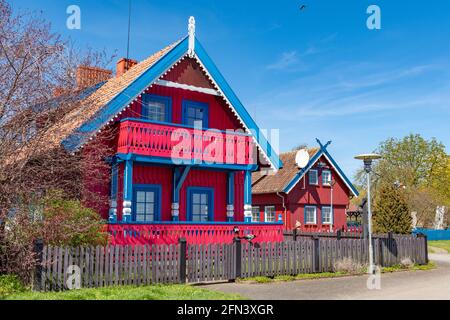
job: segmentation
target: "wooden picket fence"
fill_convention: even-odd
[[[38,257],[42,262],[36,270],[34,282],[35,290],[64,290],[76,285],[77,280],[80,287],[98,287],[118,285],[136,285],[184,283],[231,280],[238,278],[261,276],[293,275],[305,273],[332,272],[336,262],[345,258],[350,258],[354,261],[363,264],[368,263],[368,240],[355,238],[299,237],[295,241],[252,243],[237,241],[227,244],[210,244],[206,245],[188,244],[182,238],[178,244],[164,245],[147,245],[68,248],[64,247],[42,246],[37,249]],[[373,239],[375,263],[382,266],[390,266],[400,263],[403,258],[410,258],[414,263],[427,264],[427,238],[420,236],[387,236]],[[80,276],[76,277],[77,272]]]

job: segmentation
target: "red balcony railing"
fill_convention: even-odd
[[[239,229],[239,236],[243,236],[248,234],[252,234],[256,236],[252,242],[280,242],[284,240],[282,224],[254,224],[240,223],[218,224],[213,223],[209,224],[188,224],[166,224],[162,223],[146,224],[109,224],[105,226],[110,236],[109,243],[113,245],[131,245],[154,244],[176,244],[179,238],[185,238],[189,244],[231,243],[235,235],[233,230],[236,225]]]
[[[140,155],[162,157],[175,159],[192,160],[203,160],[211,163],[232,164],[238,164],[243,165],[254,164],[253,152],[254,146],[251,136],[245,134],[215,130],[199,130],[176,125],[145,122],[138,120],[127,119],[120,123],[118,146],[118,153],[132,153]]]

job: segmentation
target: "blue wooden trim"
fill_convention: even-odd
[[[196,127],[183,124],[176,123],[170,122],[166,122],[160,121],[150,120],[139,118],[125,118],[120,120],[120,122],[128,121],[139,122],[157,124],[165,125],[170,126],[177,128],[197,129]],[[213,128],[207,128],[208,131],[223,133],[225,134],[230,133],[226,130],[221,130]],[[236,135],[247,136],[251,136],[253,135],[242,132],[236,131],[232,131],[232,133]]]
[[[209,105],[206,103],[192,100],[184,99],[182,101],[182,124],[188,126],[187,121],[187,108],[190,107],[198,109],[203,109],[206,111],[203,115],[202,124],[202,128],[206,130],[209,126]]]
[[[139,191],[151,191],[155,192],[157,197],[157,201],[155,202],[155,206],[154,221],[161,221],[162,189],[161,185],[157,184],[135,184],[133,187],[133,198],[135,199],[132,203],[132,223],[136,223],[136,202],[137,198],[136,193]]]
[[[142,101],[141,120],[147,120],[152,121],[149,119],[144,118],[144,107],[147,107],[146,103],[150,101],[154,101],[162,103],[165,105],[165,122],[171,123],[172,121],[172,98],[169,96],[164,96],[152,94],[142,94]]]
[[[304,205],[304,224],[307,225],[313,225],[317,224],[317,206],[313,205]],[[306,216],[306,209],[309,208],[314,208],[315,210],[315,223],[307,223]]]
[[[187,220],[192,221],[192,194],[195,193],[207,193],[208,195],[208,222],[210,221],[214,221],[214,189],[209,187],[203,187],[191,186],[187,188],[187,216]]]
[[[75,151],[83,142],[87,140],[90,135],[100,129],[104,123],[105,123],[130,103],[142,92],[162,74],[176,62],[187,52],[188,46],[188,37],[187,36],[167,52],[149,68],[138,77],[129,85],[112,99],[94,115],[91,119],[86,122],[72,134],[65,139],[61,144],[70,152]]]
[[[227,204],[230,205],[234,205],[234,195],[235,191],[234,178],[234,172],[228,172],[227,177]]]
[[[123,192],[123,196],[124,200],[132,201],[132,190],[133,186],[132,182],[133,170],[133,161],[131,160],[126,160],[125,163],[123,181],[124,179]]]
[[[190,170],[191,166],[185,166],[184,168],[178,167],[174,167],[173,172],[174,177],[173,182],[173,195],[172,199],[174,203],[179,203],[179,196],[181,188]],[[182,170],[181,174],[180,170]]]
[[[195,51],[199,59],[208,71],[214,80],[233,106],[240,117],[249,129],[253,130],[260,147],[267,155],[273,166],[278,170],[283,165],[277,154],[272,147],[263,134],[261,133],[259,128],[253,119],[240,101],[216,66],[212,60],[208,55],[198,39],[195,39]]]
[[[113,164],[111,168],[111,199],[115,200],[117,199],[118,183],[118,166],[117,164]]]
[[[321,221],[323,225],[324,223],[323,207],[324,208],[330,208],[331,214],[331,222],[329,223],[325,223],[326,225],[331,224],[335,223],[334,222],[334,207],[333,207],[330,205],[324,205],[322,206],[321,207]]]
[[[248,171],[254,171],[259,167],[255,164],[249,165],[238,165],[213,163],[209,163],[203,162],[199,163],[194,159],[184,161],[182,165],[184,165],[208,169],[221,169],[225,170]],[[116,153],[117,158],[123,160],[132,159],[137,162],[152,163],[158,164],[173,165],[179,165],[178,163],[174,163],[171,158],[157,157],[137,155],[132,153],[125,154],[121,153]]]
[[[250,170],[246,170],[248,171],[245,171],[244,182],[244,204],[252,204],[252,190],[251,183],[252,179],[251,177],[252,175]]]

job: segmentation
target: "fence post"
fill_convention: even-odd
[[[235,271],[234,279],[230,279],[232,280],[235,280],[236,278],[240,278],[242,274],[241,271],[242,263],[242,259],[241,240],[238,238],[236,237],[233,239],[235,252],[236,259],[235,264],[236,262],[235,269],[236,273]]]
[[[380,238],[375,239],[373,240],[377,240],[379,245],[378,246],[378,251],[379,249],[378,255],[379,253],[379,264],[382,268],[384,266],[384,262],[383,249],[383,241],[384,239],[380,237]]]
[[[297,239],[297,228],[294,228],[293,231],[293,241],[296,241]]]
[[[416,235],[419,237],[422,237],[424,241],[423,240],[424,245],[425,259],[425,264],[428,264],[429,263],[428,254],[428,248],[427,241],[428,243],[427,237],[428,236],[422,233],[420,233]]]
[[[43,251],[44,245],[42,239],[38,239],[34,241],[34,248],[33,248],[36,258],[35,260],[36,262],[34,277],[33,286],[33,290],[37,291],[41,291],[43,289],[42,287],[42,283],[43,261]]]
[[[320,261],[320,238],[317,236],[313,236],[313,250],[314,268],[314,272],[316,273],[320,272],[320,265],[319,267]]]
[[[186,239],[184,238],[180,238],[178,239],[179,247],[179,280],[181,284],[185,284],[186,282],[186,278],[187,254],[186,256],[187,246]]]

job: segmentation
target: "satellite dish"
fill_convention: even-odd
[[[308,151],[305,149],[302,149],[298,150],[295,157],[295,161],[296,165],[300,168],[305,168],[308,163],[310,158],[309,155]]]

